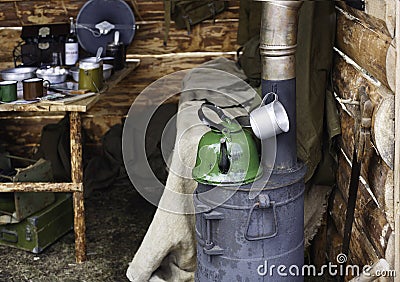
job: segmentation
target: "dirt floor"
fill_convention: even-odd
[[[95,190],[86,201],[87,247],[88,260],[82,264],[76,264],[74,254],[74,235],[72,231],[67,234],[40,254],[35,254],[0,245],[0,282],[20,282],[24,281],[55,282],[59,281],[68,282],[127,281],[125,274],[128,265],[139,246],[154,215],[155,207],[151,205],[138,194],[132,186],[125,185],[121,186],[114,186],[105,190]],[[330,277],[318,277],[314,278],[306,278],[305,281],[310,282],[336,281]]]
[[[77,281],[81,282],[88,281],[127,281],[125,274],[128,265],[141,242],[154,213],[155,209],[135,191],[133,187],[125,185],[112,187],[106,190],[97,190],[86,200],[87,247],[88,261],[82,264],[76,264],[74,254],[74,235],[72,231],[67,234],[40,254],[35,254],[0,245],[0,282],[16,281],[63,281],[68,282]]]
[[[88,260],[82,264],[76,264],[74,254],[74,235],[72,231],[67,234],[40,254],[35,254],[3,246],[0,246],[0,282],[41,281],[48,282],[59,281],[68,282],[127,281],[125,274],[128,265],[139,246],[154,215],[155,208],[139,195],[132,186],[122,185],[124,186],[114,186],[105,190],[95,190],[86,201],[87,247]],[[314,278],[306,278],[305,281],[310,282],[336,281],[330,277],[318,277]]]
[[[74,235],[72,231],[67,234],[40,254],[35,254],[0,245],[0,282],[7,282],[11,281],[20,282],[30,281],[34,282],[39,281],[87,282],[128,281],[125,275],[126,270],[141,242],[152,219],[156,209],[138,194],[134,188],[126,180],[109,188],[100,190],[94,190],[85,203],[86,213],[87,261],[82,264],[75,264]],[[156,151],[149,158],[150,165],[161,182],[165,183],[167,175],[160,151]],[[304,281],[332,281],[331,278],[318,277],[314,279],[307,279]],[[162,123],[156,122],[156,127],[162,127]],[[165,116],[168,111],[164,109],[161,114]],[[176,108],[171,110],[169,115],[176,111]],[[157,120],[170,120],[161,118]]]

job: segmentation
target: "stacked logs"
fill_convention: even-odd
[[[325,230],[321,231],[317,237],[326,243],[325,253],[331,262],[336,262],[336,257],[340,252],[343,238],[351,171],[351,164],[355,139],[356,127],[357,122],[360,118],[359,89],[364,88],[374,106],[372,120],[371,139],[367,141],[365,153],[362,161],[362,165],[352,236],[350,244],[350,262],[361,266],[374,263],[380,258],[385,258],[393,268],[394,264],[394,207],[393,198],[394,116],[395,46],[392,37],[394,33],[390,24],[390,16],[385,19],[388,12],[371,8],[375,5],[391,5],[391,0],[381,1],[367,1],[367,13],[359,11],[347,6],[344,2],[337,1],[337,31],[333,75],[333,82],[339,110],[342,129],[342,133],[339,141],[337,187],[333,192]]]

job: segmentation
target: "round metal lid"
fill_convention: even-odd
[[[125,1],[119,0],[90,0],[82,7],[77,17],[77,35],[79,43],[84,50],[92,54],[96,53],[98,47],[103,46],[103,55],[104,57],[107,44],[113,42],[115,31],[119,30],[120,36],[119,41],[127,45],[131,43],[135,34],[135,17],[130,7]]]

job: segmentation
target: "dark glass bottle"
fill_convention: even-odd
[[[76,64],[78,60],[79,56],[79,46],[75,30],[75,27],[74,22],[72,17],[70,17],[70,31],[67,37],[66,36],[65,49],[65,65],[70,66],[72,66]]]

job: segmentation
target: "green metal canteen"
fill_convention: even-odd
[[[229,185],[246,184],[254,181],[260,177],[262,173],[257,147],[251,133],[247,129],[243,129],[237,121],[226,116],[220,108],[212,104],[204,103],[198,111],[199,119],[212,130],[201,136],[198,148],[196,164],[192,172],[193,179],[200,183],[212,185]],[[203,108],[208,108],[217,114],[221,122],[217,124],[207,117],[204,113]]]

